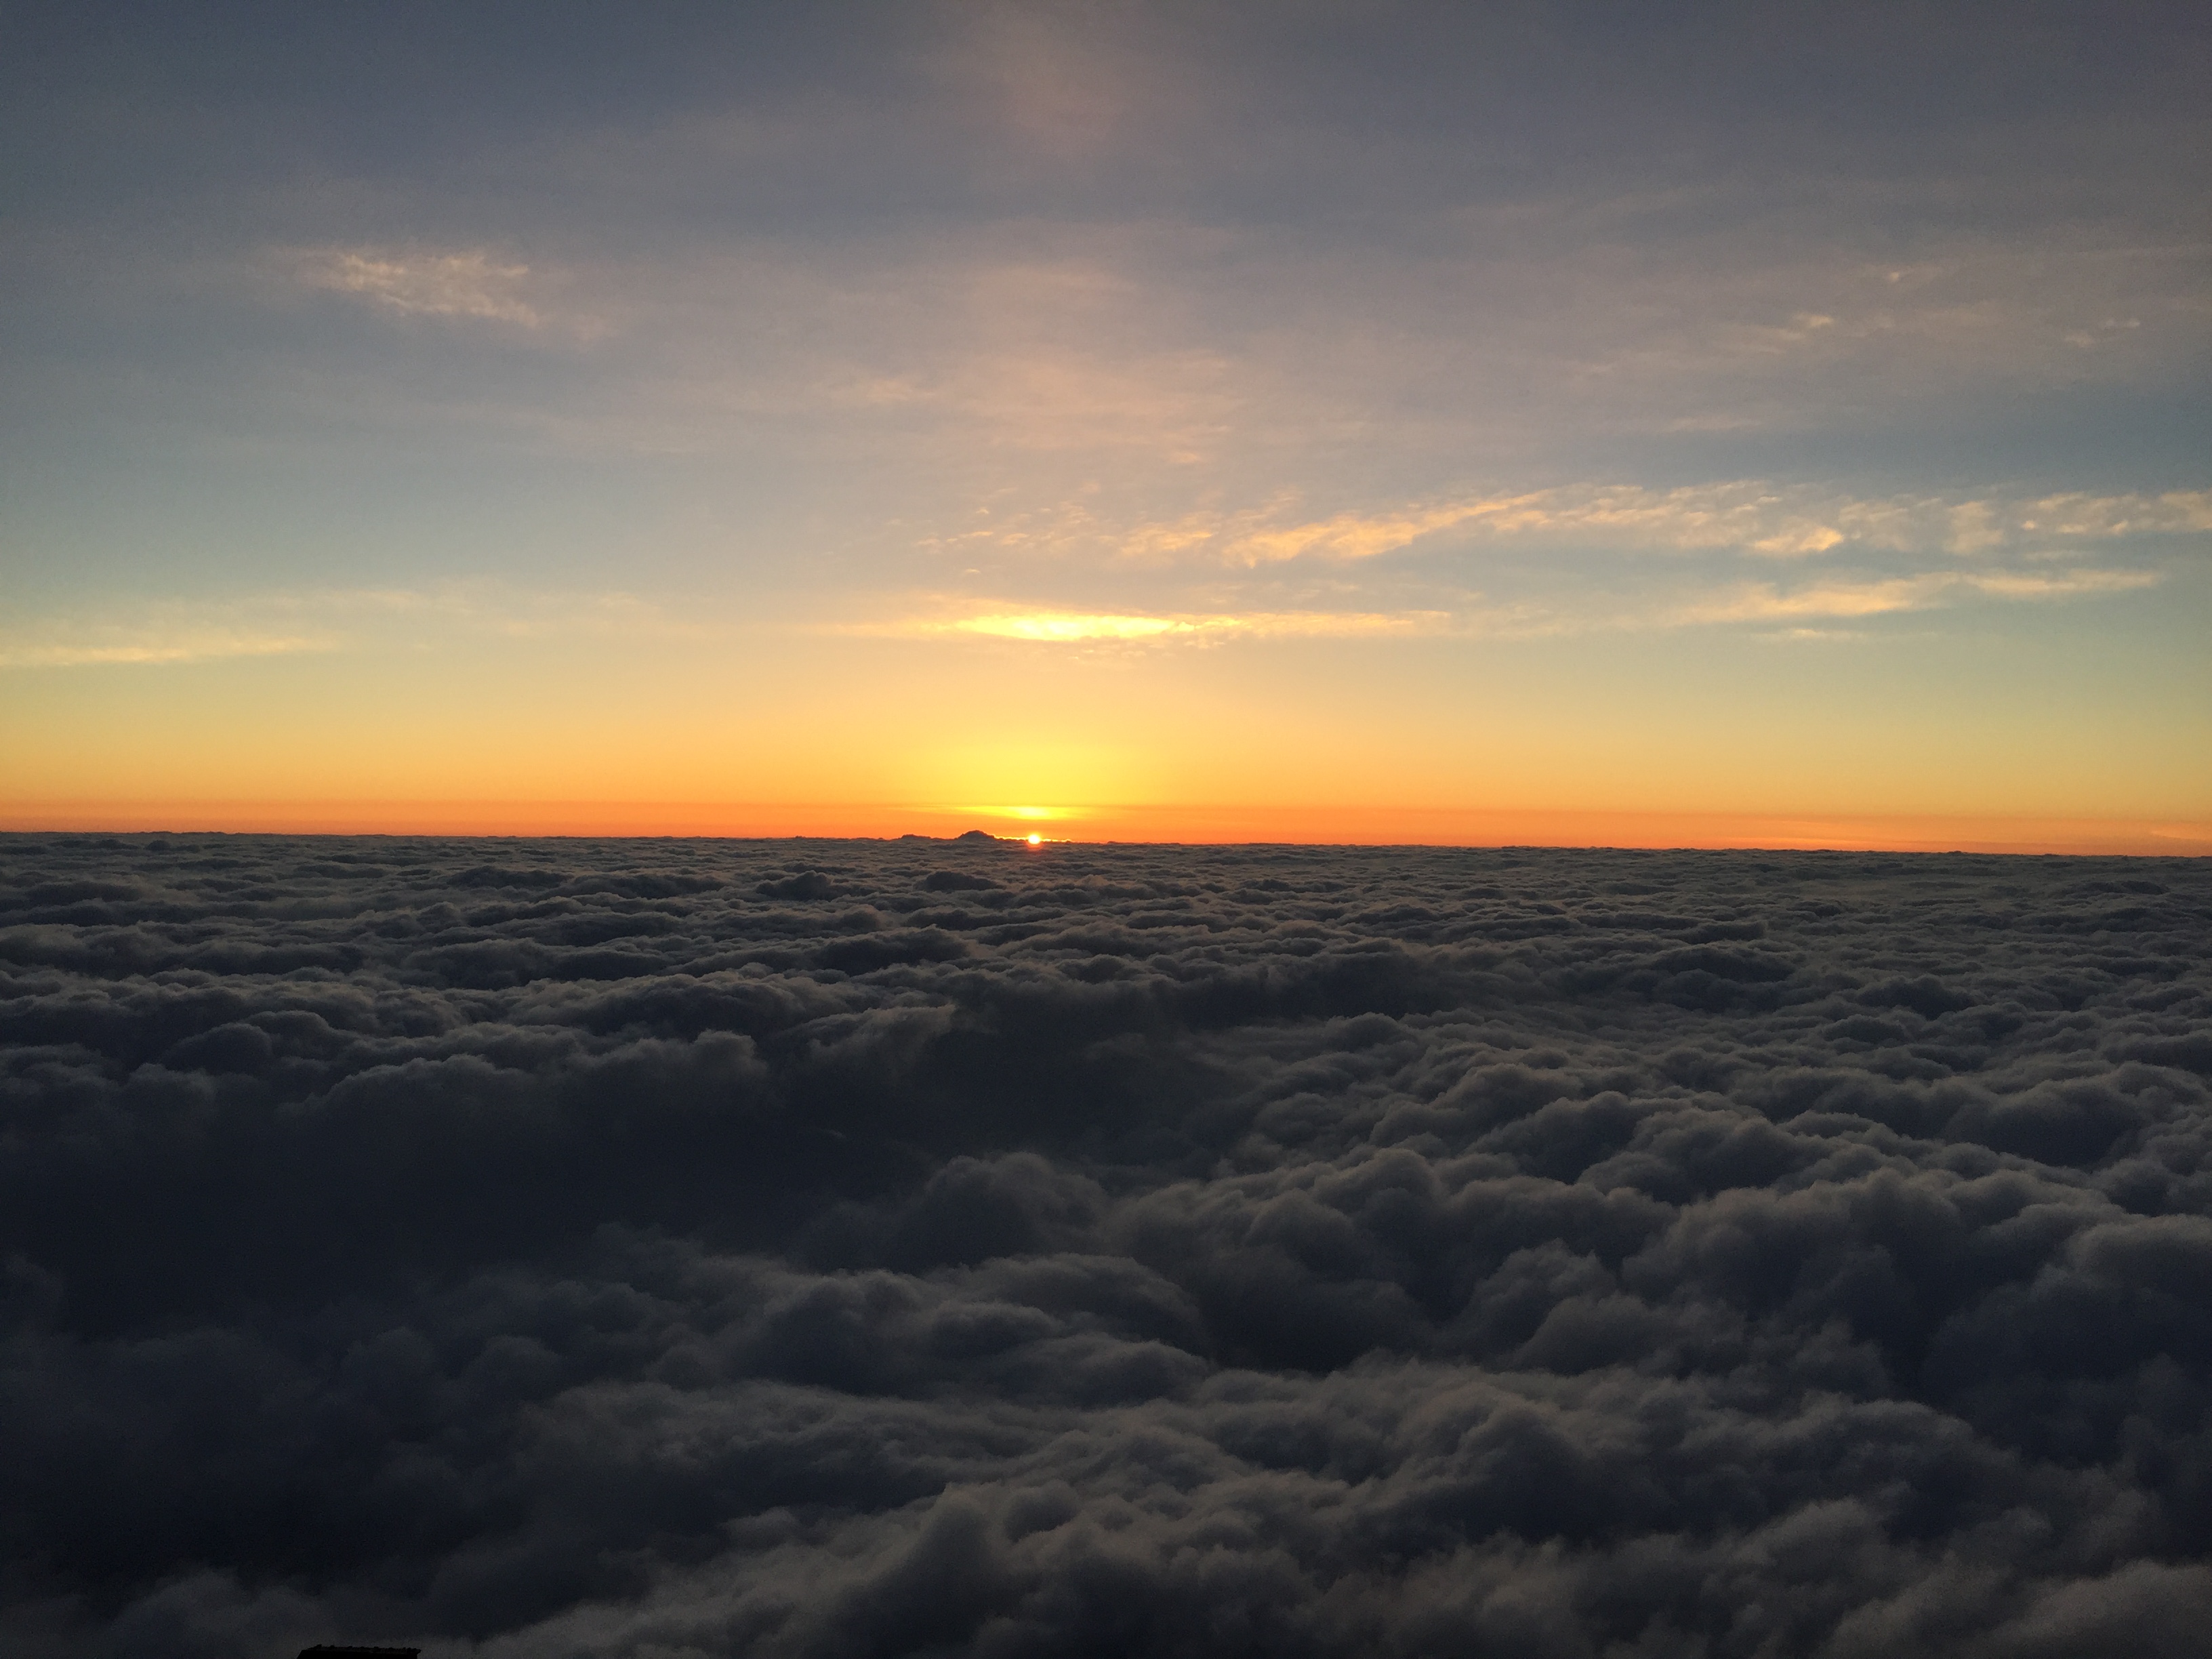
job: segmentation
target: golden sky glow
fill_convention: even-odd
[[[1652,663],[1673,660],[1673,634],[1477,641],[1446,635],[1162,642],[1158,635],[587,641],[597,672],[562,683],[574,641],[562,635],[465,637],[392,665],[378,653],[334,651],[39,675],[11,708],[11,824],[243,828],[267,824],[579,832],[588,824],[655,833],[949,833],[974,823],[1090,838],[1607,842],[1891,840],[1897,844],[2181,845],[2206,836],[2202,776],[2157,759],[2208,735],[2184,721],[2132,725],[2069,687],[2037,683],[2038,653],[1988,648],[1975,673],[1984,698],[1960,696],[1935,715],[1911,682],[1885,689],[1881,641],[1764,637],[1710,642],[1699,672],[1650,689]],[[1808,684],[1803,652],[1826,672]]]

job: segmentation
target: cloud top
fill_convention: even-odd
[[[2203,860],[854,842],[447,842],[175,836],[0,838],[0,1260],[7,1263],[0,1522],[18,1568],[0,1594],[0,1632],[25,1655],[277,1652],[322,1639],[422,1643],[432,1655],[1406,1653],[1485,1647],[1534,1656],[2191,1653],[2212,1609],[2203,1369],[2212,1362],[2212,999]]]

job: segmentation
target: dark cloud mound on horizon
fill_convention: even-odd
[[[22,836],[0,837],[1,1645],[15,1656],[286,1656],[312,1640],[416,1641],[441,1656],[1494,1654],[1518,1658],[2199,1653],[2212,1621],[2212,868],[2205,861],[1490,851]]]

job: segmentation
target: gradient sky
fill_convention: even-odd
[[[845,831],[1042,823],[1053,833],[1424,839],[1840,840],[2212,848],[2211,27],[2201,6],[900,5],[0,6],[0,147],[9,160],[0,239],[0,818],[11,824]]]

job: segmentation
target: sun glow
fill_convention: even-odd
[[[1087,809],[1062,805],[965,803],[933,806],[927,810],[945,814],[1017,819],[1032,823],[1058,821],[1085,816]]]

